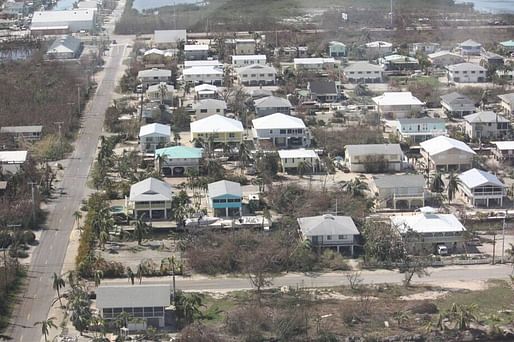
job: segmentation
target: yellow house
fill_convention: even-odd
[[[202,139],[203,141],[207,141],[212,138],[214,143],[242,143],[244,130],[241,122],[237,120],[225,117],[221,115],[216,114],[191,123],[191,141]]]

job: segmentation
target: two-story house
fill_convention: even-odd
[[[506,94],[498,95],[499,100],[500,99],[503,112],[508,115],[514,115],[514,93],[510,93]]]
[[[126,207],[132,210],[135,219],[142,218],[146,220],[167,219],[171,213],[172,203],[172,186],[167,183],[151,177],[130,186],[130,193]]]
[[[222,85],[223,83],[224,73],[223,69],[213,66],[195,66],[184,69],[182,72],[184,82],[188,83],[197,84],[205,84]]]
[[[160,170],[164,176],[185,176],[188,171],[193,171],[198,172],[204,149],[185,146],[174,146],[158,149],[155,152],[156,168]]]
[[[461,141],[444,136],[439,136],[420,143],[421,148],[420,152],[426,163],[430,169],[434,169],[450,171],[451,170],[466,170],[471,168],[473,163],[473,159],[476,154],[468,145]]]
[[[253,64],[254,65],[245,66],[235,69],[239,83],[247,86],[268,85],[274,85],[276,81],[276,75],[277,73],[275,68],[267,65]]]
[[[425,117],[423,118],[403,118],[398,120],[397,133],[403,142],[409,140],[413,143],[418,143],[432,138],[438,136],[447,134],[444,119]]]
[[[306,147],[310,146],[311,140],[310,132],[303,121],[299,118],[280,113],[277,113],[252,120],[252,131],[254,139],[257,144],[261,144],[269,141],[273,146],[281,148],[291,148]]]
[[[227,217],[242,216],[242,190],[240,184],[232,181],[221,180],[221,181],[208,184],[208,192],[209,206],[213,211],[215,216]]]
[[[476,112],[475,102],[468,97],[457,92],[454,92],[441,96],[441,104],[445,112],[448,116],[455,117],[459,118],[472,113]]]
[[[337,216],[329,214],[319,216],[298,218],[299,232],[304,240],[309,240],[312,247],[317,249],[330,248],[335,248],[340,253],[344,253],[353,256],[355,246],[359,245],[358,238],[360,234],[351,217],[347,216]]]
[[[458,45],[459,50],[460,48],[461,55],[466,56],[478,56],[481,54],[482,50],[482,44],[470,39],[469,39],[459,44]]]
[[[292,46],[286,46],[284,47],[276,47],[274,50],[274,56],[282,60],[287,61],[291,61],[295,58],[304,58],[308,57],[308,47],[306,46],[298,46],[300,47]]]
[[[320,159],[318,154],[314,150],[301,148],[303,149],[278,150],[279,157],[281,162],[282,172],[287,172],[291,170],[295,172],[300,172],[299,168],[303,168],[303,173],[314,173],[320,171]]]
[[[276,113],[290,114],[292,106],[289,100],[279,97],[273,96],[269,96],[254,100],[254,105],[255,111],[257,116],[260,117]]]
[[[497,113],[490,111],[484,111],[472,114],[471,114],[464,117],[465,123],[465,134],[472,139],[484,139],[488,140],[493,139],[501,139],[508,135],[511,128],[510,121]]]
[[[369,42],[361,46],[360,48],[363,49],[365,56],[368,59],[373,59],[391,54],[392,52],[393,46],[391,43],[383,41],[372,41],[374,42]]]
[[[294,64],[294,69],[298,71],[304,71],[321,72],[328,69],[333,69],[335,65],[335,59],[331,57],[332,58],[294,58],[293,62]]]
[[[383,67],[378,65],[367,62],[355,62],[344,68],[344,76],[348,82],[353,83],[382,83],[384,80],[384,71]]]
[[[201,84],[194,87],[195,100],[210,99],[216,99],[219,95],[220,91],[219,91],[217,86],[209,84]]]
[[[423,109],[424,103],[422,102],[410,92],[384,92],[384,94],[373,98],[372,99],[376,106],[379,113],[388,117],[397,118],[403,118],[413,114],[417,114]]]
[[[312,100],[322,103],[332,103],[337,101],[341,98],[338,90],[334,81],[319,79],[317,80],[313,80],[308,82],[307,89],[309,90],[311,99]]]
[[[432,53],[428,54],[428,59],[434,67],[440,67],[440,68],[455,64],[463,63],[465,60],[461,55],[445,50],[439,51]]]
[[[169,104],[173,105],[174,86],[163,82],[161,83],[149,86],[145,94],[148,99],[152,102],[157,102]]]
[[[399,144],[361,144],[359,145],[349,145],[345,146],[345,163],[351,172],[357,172],[378,173],[399,171],[402,169],[404,156]]]
[[[379,59],[379,64],[383,66],[386,72],[391,75],[406,74],[411,73],[421,68],[417,59],[413,57],[400,55],[398,54],[394,54],[383,57]]]
[[[344,43],[336,41],[331,41],[328,46],[329,54],[330,57],[337,58],[346,57],[347,53],[346,49],[346,45]]]
[[[462,83],[480,83],[486,81],[486,72],[487,70],[483,67],[477,64],[465,62],[460,64],[450,65],[446,67],[448,75],[447,76],[449,82]]]
[[[238,55],[254,55],[256,50],[256,40],[254,39],[236,39],[234,40],[235,46],[235,54]]]
[[[208,58],[209,52],[209,45],[206,45],[200,44],[198,45],[184,45],[184,54],[185,60],[205,60]]]
[[[201,140],[205,143],[212,140],[214,143],[237,144],[242,143],[244,130],[242,123],[240,121],[217,114],[195,121],[191,123],[191,141],[197,141]]]
[[[235,68],[252,65],[256,64],[261,65],[265,65],[266,63],[266,55],[233,55],[232,58],[232,64]]]
[[[0,135],[4,135],[11,139],[14,145],[18,145],[23,142],[27,142],[32,143],[41,139],[43,126],[39,125],[32,126],[5,126],[0,128]]]
[[[142,70],[138,72],[138,79],[141,84],[146,88],[151,85],[161,84],[161,82],[166,83],[171,83],[172,72],[171,70],[155,68],[151,68],[153,69]]]
[[[417,208],[425,206],[425,189],[424,191],[425,181],[423,175],[407,174],[405,175],[381,175],[373,177],[373,181],[370,186],[372,191],[376,194],[376,200],[379,208],[385,208],[387,207],[396,209],[399,208]]]
[[[221,115],[225,115],[227,110],[227,105],[224,100],[212,99],[203,99],[193,103],[192,108],[195,112],[196,118],[197,120],[205,118],[209,116],[217,114]]]
[[[474,168],[463,173],[458,176],[460,181],[459,190],[460,193],[471,205],[476,206],[484,205],[488,208],[491,202],[501,207],[503,204],[503,197],[507,195],[506,186],[494,175],[488,172]]]
[[[145,125],[140,128],[139,137],[139,141],[141,153],[148,154],[154,153],[157,148],[163,147],[170,142],[171,130],[170,126],[157,123],[153,123]]]

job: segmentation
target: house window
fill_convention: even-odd
[[[216,112],[219,113],[220,111],[219,107],[217,110],[216,108]]]
[[[273,132],[273,130],[269,130],[269,134],[272,134]]]
[[[288,134],[291,134],[292,132],[291,128],[290,130],[289,128],[287,131]]]
[[[235,133],[230,133],[228,134],[229,138],[235,138]]]
[[[202,109],[201,108],[200,113],[206,113],[209,111],[206,109]]]
[[[284,129],[280,129],[280,134],[286,134],[286,130]]]
[[[347,238],[346,235],[338,235],[338,239],[341,240],[345,240]]]
[[[331,235],[327,235],[326,238],[326,240],[332,240],[332,236]]]
[[[240,199],[228,199],[228,203],[239,203],[240,201]]]

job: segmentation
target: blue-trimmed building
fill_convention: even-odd
[[[242,216],[242,194],[241,185],[238,183],[224,180],[208,184],[208,191],[209,205],[213,210],[215,216],[227,217]]]
[[[175,146],[171,147],[163,148],[155,150],[155,157],[157,166],[164,176],[184,176],[188,170],[199,172],[199,167],[203,152],[203,148],[198,148],[183,146]]]

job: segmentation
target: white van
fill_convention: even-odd
[[[443,256],[445,256],[449,254],[448,252],[448,248],[444,245],[438,245],[437,248],[437,254]]]

